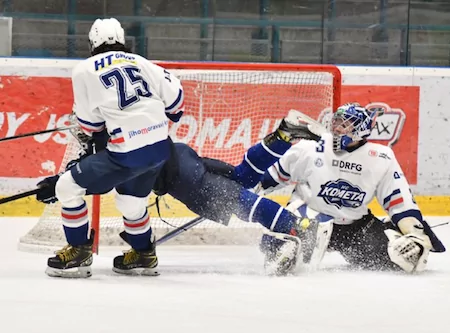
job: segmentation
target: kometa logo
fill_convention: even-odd
[[[358,187],[343,179],[339,179],[335,181],[329,181],[325,184],[321,185],[321,189],[318,196],[323,198],[324,201],[328,204],[333,205],[339,209],[343,207],[350,208],[356,208],[361,206],[363,202],[366,195],[366,192],[363,191]]]

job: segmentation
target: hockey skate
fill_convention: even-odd
[[[304,232],[310,227],[310,220],[306,218],[303,218],[298,220],[297,224],[290,234],[283,234],[270,232],[265,235],[270,240],[265,244],[261,243],[261,249],[265,256],[264,267],[267,275],[274,276],[285,276],[294,273],[298,262],[303,262],[303,257],[301,237]]]
[[[93,261],[93,246],[94,232],[92,229],[90,238],[87,244],[77,246],[67,245],[60,250],[55,252],[55,256],[48,259],[48,266],[46,270],[46,274],[51,277],[74,278],[89,278],[92,274],[91,266]]]
[[[131,275],[138,275],[155,276],[159,275],[157,268],[158,264],[158,260],[156,255],[155,246],[155,242],[153,239],[151,243],[149,249],[145,251],[138,251],[132,248],[128,251],[124,251],[124,254],[119,256],[115,257],[113,263],[113,271],[120,274]],[[122,232],[120,235],[123,240],[128,243],[126,239],[126,233]]]
[[[281,122],[278,128],[275,132],[270,134],[265,138],[266,144],[276,139],[280,140],[280,139],[293,144],[297,142],[302,139],[319,141],[321,134],[323,134],[324,130],[319,123],[300,112],[296,110],[290,110],[285,118]]]

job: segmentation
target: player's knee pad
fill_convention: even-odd
[[[116,193],[115,199],[116,203],[116,207],[126,219],[135,220],[140,218],[147,212],[148,197],[137,197]]]
[[[300,236],[304,262],[309,264],[309,269],[317,269],[324,256],[325,253],[328,247],[332,232],[334,219],[330,216],[316,211],[308,207],[300,198],[288,204],[287,209],[299,217],[305,218],[310,221],[310,225],[302,235]]]
[[[86,189],[77,184],[72,176],[71,172],[69,171],[62,174],[58,180],[55,187],[55,194],[62,206],[69,208],[74,207],[78,207],[83,204],[84,200],[83,197],[86,193]]]

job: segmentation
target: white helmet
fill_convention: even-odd
[[[98,47],[104,44],[112,45],[117,43],[125,45],[125,37],[124,30],[118,20],[114,18],[108,19],[97,19],[93,24],[90,30],[89,35],[89,39],[91,47],[91,52]]]

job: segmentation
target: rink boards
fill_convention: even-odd
[[[5,204],[1,206],[1,216],[27,216],[32,217],[42,215],[45,205],[38,202],[32,197],[19,200],[12,203]],[[450,216],[450,196],[415,196],[416,200],[424,215],[431,216]],[[161,202],[161,216],[167,218],[192,217],[197,216],[187,209],[185,205],[167,195],[165,198],[166,203]],[[374,200],[369,207],[375,215],[380,216],[385,215],[385,213],[379,204]],[[115,209],[108,205],[107,209],[101,214],[108,217],[111,216],[121,216]],[[283,205],[287,203],[289,197],[281,195],[268,197]],[[158,216],[155,206],[150,208],[150,216]],[[154,202],[154,197],[150,197],[149,203]]]
[[[341,101],[357,101],[364,106],[383,105],[389,110],[388,115],[377,123],[372,139],[391,145],[424,215],[437,216],[450,216],[449,194],[450,182],[450,156],[448,145],[450,138],[447,115],[450,108],[450,68],[384,67],[338,66],[342,74]],[[0,89],[5,96],[0,113],[0,137],[6,137],[46,128],[65,126],[72,102],[70,79],[71,70],[79,60],[10,58],[1,58],[0,63]],[[67,133],[58,132],[0,144],[0,154],[2,161],[0,171],[0,196],[5,196],[34,188],[39,179],[57,172],[60,158],[65,150]],[[31,198],[0,206],[0,216],[40,216],[44,206]],[[167,203],[171,208],[167,210],[163,207],[162,212],[163,217],[190,217],[194,215],[183,206],[168,197]],[[369,206],[376,215],[385,214],[377,203],[373,203]],[[219,123],[226,115],[217,113],[214,131],[219,129]],[[275,197],[276,202],[286,203],[287,197]],[[105,213],[114,216],[118,213],[108,208]],[[152,208],[153,217],[157,212]],[[237,149],[237,143],[231,149]]]

